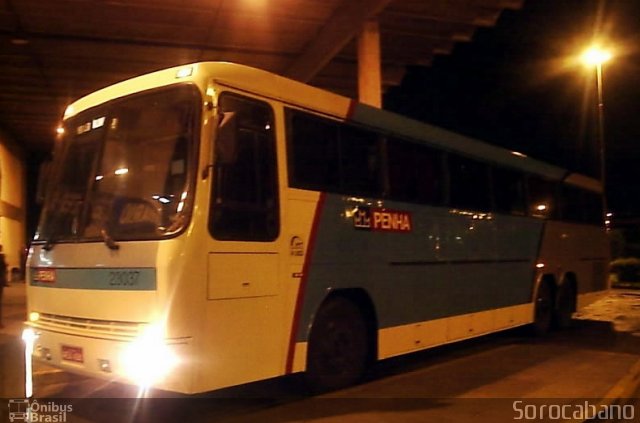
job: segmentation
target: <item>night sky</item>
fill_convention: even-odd
[[[576,59],[595,36],[614,49],[614,58],[604,66],[604,97],[608,206],[617,216],[640,217],[640,107],[640,0],[526,0],[522,10],[504,12],[495,27],[478,29],[471,43],[459,43],[451,55],[437,57],[430,68],[409,68],[401,86],[391,90],[384,96],[385,108],[461,133],[512,149],[566,168],[599,177],[599,161],[597,136],[595,68],[588,70]]]

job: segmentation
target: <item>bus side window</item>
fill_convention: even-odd
[[[387,147],[388,167],[390,192],[389,197],[394,200],[424,204],[437,205],[441,204],[443,199],[442,189],[443,185],[442,164],[442,153],[425,146],[394,138],[390,138]]]
[[[490,194],[489,171],[487,165],[476,161],[452,154],[449,157],[450,193],[450,206],[467,209],[482,211],[489,211],[491,199]]]
[[[380,139],[377,133],[353,126],[342,126],[340,130],[340,158],[341,180],[341,190],[346,193],[351,194],[380,197],[382,193],[381,185],[382,181],[382,167],[380,149]]]
[[[536,177],[531,176],[528,180],[528,202],[529,214],[530,216],[546,218],[554,218],[558,216],[557,203],[557,190],[556,183]]]
[[[220,98],[219,107],[226,116],[233,116],[233,135],[224,130],[226,139],[220,142],[232,142],[236,145],[224,145],[225,152],[232,151],[234,154],[224,154],[218,149],[214,164],[214,174],[212,203],[210,208],[209,229],[214,238],[221,240],[256,241],[273,241],[279,234],[279,215],[277,169],[272,110],[268,104],[229,93],[223,93]]]
[[[494,167],[492,174],[494,201],[495,211],[497,212],[520,216],[526,215],[526,204],[525,179],[523,174],[513,170]]]
[[[293,110],[287,110],[287,128],[290,186],[303,189],[338,192],[340,183],[340,176],[338,142],[338,127],[335,122]]]

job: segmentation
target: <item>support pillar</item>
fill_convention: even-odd
[[[359,35],[357,40],[358,58],[358,86],[359,102],[380,108],[382,107],[381,57],[380,48],[380,35],[379,22],[376,20],[369,20],[364,24],[362,32]]]

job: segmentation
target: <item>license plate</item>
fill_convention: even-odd
[[[81,347],[62,345],[61,356],[63,361],[68,361],[78,363],[84,363],[83,350]]]

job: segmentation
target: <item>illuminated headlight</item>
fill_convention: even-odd
[[[150,325],[141,333],[139,337],[125,348],[122,353],[121,359],[126,376],[132,380],[140,387],[149,387],[171,372],[178,362],[178,358],[165,341],[163,327],[160,325]]]

